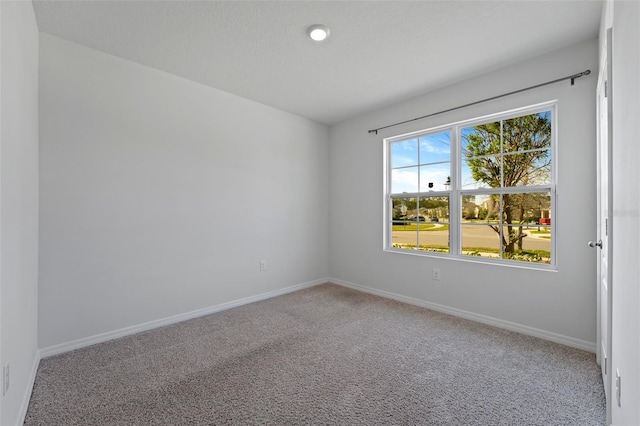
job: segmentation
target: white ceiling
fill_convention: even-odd
[[[222,1],[83,1],[33,0],[39,30],[93,48],[324,123],[330,124],[517,62],[597,36],[602,5],[601,1],[519,1],[515,0],[491,1]],[[331,37],[323,43],[313,42],[305,36],[306,27],[321,22],[331,28]]]

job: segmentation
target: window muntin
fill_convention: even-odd
[[[555,263],[554,253],[555,221],[552,215],[554,211],[555,185],[552,157],[555,141],[555,104],[547,104],[508,113],[494,115],[491,119],[477,119],[386,140],[388,148],[388,200],[391,208],[388,217],[386,249],[405,252],[436,252],[458,257],[504,262],[522,262],[551,265]],[[434,217],[431,213],[439,200],[446,200]]]

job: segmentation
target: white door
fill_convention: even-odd
[[[598,128],[597,149],[597,226],[598,240],[589,242],[590,246],[598,249],[597,276],[598,295],[597,352],[597,360],[601,368],[607,402],[607,424],[611,424],[611,346],[611,308],[612,304],[611,259],[612,217],[611,160],[612,101],[611,97],[612,89],[610,58],[611,54],[611,29],[609,29],[603,51],[597,89]]]

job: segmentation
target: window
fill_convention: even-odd
[[[547,103],[536,106],[385,139],[386,156],[385,221],[385,249],[390,251],[437,255],[504,263],[523,262],[554,266],[555,206],[555,173],[553,159],[553,150],[555,143],[555,103]]]

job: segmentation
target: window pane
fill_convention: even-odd
[[[418,238],[419,244],[419,249],[423,250],[441,252],[449,252],[449,196],[443,196],[439,197],[425,197],[419,201],[421,215],[425,218],[425,222],[420,222]]]
[[[410,168],[393,169],[391,172],[391,192],[394,193],[404,193],[402,192],[413,193],[418,192],[418,187],[419,167],[408,167]]]
[[[392,199],[392,208],[391,239],[393,248],[416,249],[440,252],[449,252],[449,197],[427,197],[422,199],[408,198]]]
[[[500,135],[500,122],[495,122],[464,128],[461,131],[461,153],[462,159],[477,157],[495,154],[499,154],[501,151],[500,144],[501,140]]]
[[[477,223],[477,222],[498,224],[500,217],[500,195],[480,194],[478,195],[463,195],[461,198],[461,217],[463,222],[470,223]]]
[[[429,223],[425,224],[419,225],[420,229],[418,235],[419,240],[418,250],[445,253],[449,253],[449,225],[437,223],[438,224]]]
[[[462,161],[461,180],[461,189],[492,188],[497,188],[501,187],[501,156],[491,156],[487,157],[483,157],[467,159]]]
[[[544,149],[550,148],[551,144],[551,115],[550,111],[540,113],[517,117],[503,121],[503,152],[509,152],[524,151],[543,148]]]
[[[450,162],[450,147],[451,135],[450,131],[440,133],[425,135],[420,137],[419,145],[420,147],[420,164],[428,164],[440,162]]]
[[[391,233],[392,247],[397,248],[405,248],[414,249],[417,245],[417,230],[416,226],[417,222],[415,215],[417,208],[417,200],[414,198],[400,198],[396,199],[392,199],[392,214]],[[414,219],[412,221],[410,217]]]
[[[546,185],[551,182],[551,170],[550,151],[545,150],[543,151],[536,151],[519,154],[511,154],[503,156],[504,172],[504,187],[510,187],[523,186]]]
[[[527,262],[546,263],[550,263],[551,259],[551,236],[550,227],[540,227],[541,231],[537,231],[537,227],[531,226],[503,226],[504,237],[503,259]]]
[[[535,159],[531,164],[529,172],[530,185],[546,185],[551,183],[551,150],[546,150],[538,153],[538,158]]]
[[[500,234],[499,236],[500,227],[494,224],[489,224],[485,225],[461,225],[462,254],[468,256],[474,256],[496,258],[500,258]]]
[[[394,221],[391,232],[392,238],[392,247],[394,248],[415,249],[417,246],[417,231],[415,223],[406,222],[406,223]]]
[[[424,216],[427,222],[438,223],[449,223],[449,197],[445,196],[439,197],[426,197],[420,200],[420,211],[422,216]]]
[[[504,224],[523,224],[521,223],[538,224],[541,217],[549,217],[551,201],[551,196],[549,192],[538,192],[534,193],[527,193],[505,194],[502,196],[503,208],[503,218]]]
[[[409,220],[408,218],[415,215],[416,210],[417,206],[417,200],[414,198],[397,198],[392,200],[392,220],[395,222],[401,221],[402,222]]]
[[[450,163],[445,163],[443,164],[437,164],[425,166],[426,165],[420,166],[420,192],[437,191],[444,191],[448,189],[445,184],[450,184]]]
[[[401,167],[418,165],[418,140],[417,139],[413,139],[402,141],[391,143],[391,167],[394,168]]]

